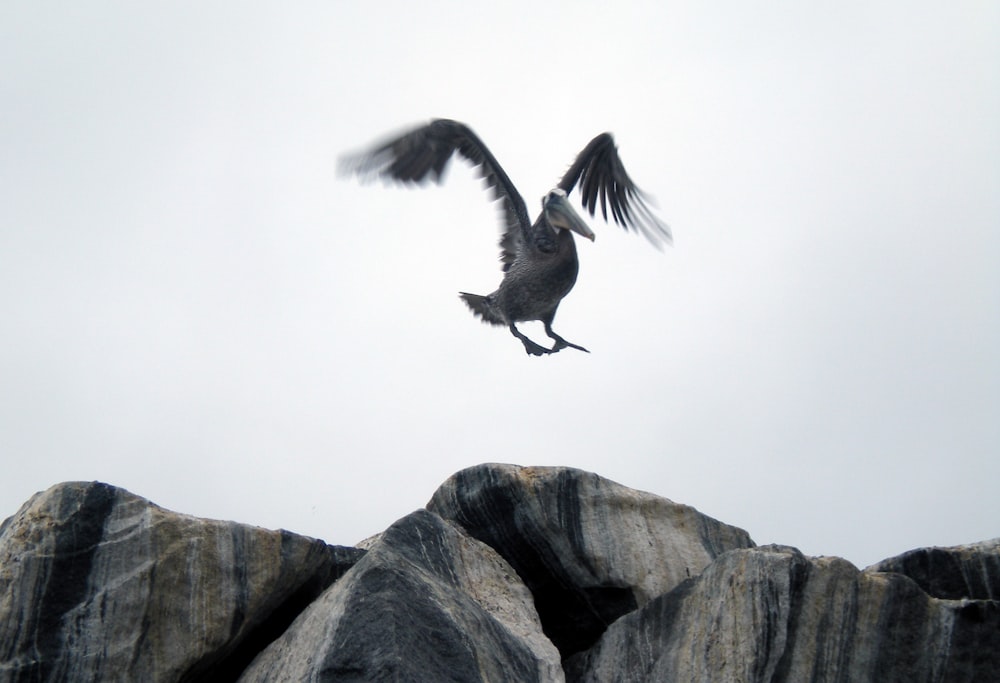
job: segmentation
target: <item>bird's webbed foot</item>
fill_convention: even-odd
[[[567,341],[553,331],[550,325],[546,324],[545,328],[547,335],[555,341],[554,346],[548,351],[551,353],[555,353],[566,347],[577,349],[584,352],[591,353],[585,348]]]
[[[573,348],[590,354],[589,350],[583,347],[569,342],[563,339],[559,338],[549,351],[551,353],[555,353],[564,348]]]
[[[526,351],[529,355],[542,356],[556,352],[555,351],[542,346],[530,340],[522,340]]]
[[[555,352],[554,351],[540,345],[530,339],[522,333],[512,324],[510,324],[509,328],[512,334],[522,341],[527,354],[537,356],[542,356],[548,354]]]

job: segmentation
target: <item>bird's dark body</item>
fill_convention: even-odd
[[[575,241],[569,232],[562,230],[555,237],[556,250],[551,254],[532,249],[524,249],[508,267],[501,283],[495,291],[485,297],[486,306],[483,311],[472,309],[487,322],[496,325],[508,325],[512,323],[532,321],[551,322],[562,299],[572,290],[577,278],[579,267]]]
[[[478,166],[487,184],[503,205],[506,227],[500,242],[504,276],[498,288],[489,295],[459,294],[473,312],[489,324],[507,326],[511,333],[523,342],[526,352],[534,356],[554,353],[564,348],[587,349],[562,339],[551,326],[560,302],[571,291],[577,279],[579,263],[572,231],[594,240],[594,234],[566,201],[566,195],[579,183],[584,207],[594,216],[598,199],[606,220],[609,204],[614,223],[643,232],[655,244],[672,241],[668,227],[653,215],[643,201],[642,194],[626,174],[610,134],[597,135],[578,156],[557,187],[543,198],[541,215],[531,223],[523,198],[485,145],[467,126],[455,121],[438,119],[346,160],[348,170],[364,175],[372,173],[407,182],[419,182],[431,177],[439,182],[449,159],[456,152]],[[515,323],[541,320],[549,337],[556,343],[550,348],[542,347],[519,332]]]

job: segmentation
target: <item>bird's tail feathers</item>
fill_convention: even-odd
[[[506,325],[506,323],[493,307],[491,297],[486,296],[460,292],[460,296],[476,316],[481,318],[484,322],[493,325]]]

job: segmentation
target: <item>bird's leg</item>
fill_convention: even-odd
[[[509,323],[509,329],[514,336],[521,340],[524,345],[526,352],[531,355],[540,356],[551,353],[551,350],[541,346],[531,340],[517,329],[513,323]]]
[[[569,347],[589,353],[587,349],[581,346],[569,342],[564,339],[553,331],[550,321],[544,323],[546,334],[556,342],[549,351],[551,354],[557,352],[563,348]]]

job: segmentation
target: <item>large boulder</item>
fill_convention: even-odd
[[[308,681],[424,681],[466,683],[481,681],[520,683],[564,681],[558,652],[542,633],[530,594],[511,567],[495,552],[429,511],[420,510],[398,521],[372,543],[365,557],[309,607],[278,640],[271,644],[245,671],[240,682]]]
[[[926,681],[995,681],[1000,671],[1000,604],[987,600],[945,600],[929,596],[914,582],[902,574],[860,571],[842,558],[807,558],[793,548],[770,546],[727,553],[698,576],[613,624],[594,647],[567,662],[567,680],[577,683],[597,683],[681,680],[693,683],[727,680],[747,683],[782,682],[868,681],[911,683]]]
[[[263,645],[278,635],[299,612],[364,553],[358,550],[332,547],[311,538],[229,522],[205,520],[170,512],[124,490],[103,483],[62,483],[34,496],[0,527],[0,679],[8,681],[87,680],[177,681],[202,677],[223,680],[234,677]]]
[[[545,632],[565,656],[589,647],[611,622],[698,574],[723,552],[755,545],[746,532],[713,519],[692,508],[655,495],[631,489],[591,473],[566,467],[522,467],[513,465],[487,464],[461,470],[446,481],[434,494],[426,508],[460,525],[471,535],[494,548],[511,564],[532,591]]]

